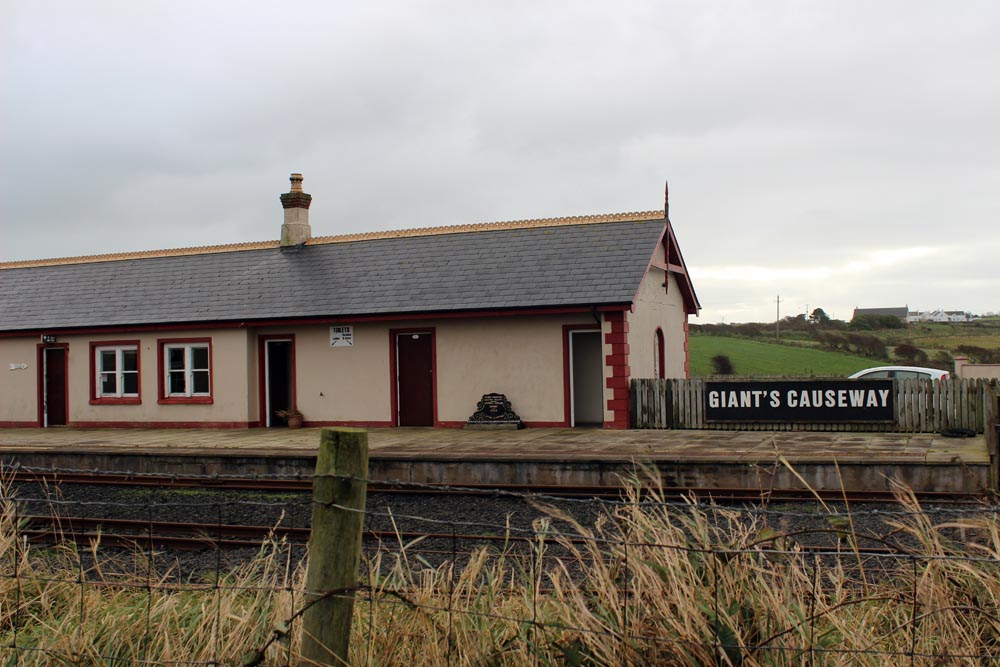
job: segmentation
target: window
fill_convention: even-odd
[[[211,344],[210,339],[159,340],[160,376],[160,403],[212,403],[211,354]]]
[[[654,378],[665,379],[665,344],[664,335],[662,329],[657,328],[654,335]]]
[[[103,404],[140,403],[140,358],[138,341],[103,341],[91,343],[91,404]]]

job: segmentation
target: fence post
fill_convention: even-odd
[[[990,480],[991,490],[995,493],[1000,493],[1000,413],[1000,387],[992,387],[984,383],[983,390],[984,414],[984,430],[990,462]]]
[[[357,582],[360,560],[368,466],[368,445],[367,432],[361,429],[323,429],[321,436],[313,485],[313,504],[311,530],[309,541],[305,604],[309,605],[303,615],[303,632],[300,665],[348,665],[349,642],[354,601],[354,588]]]

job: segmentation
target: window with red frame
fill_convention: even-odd
[[[139,398],[139,353],[137,344],[119,344],[115,345],[97,345],[93,347],[94,361],[94,378],[95,386],[94,397],[98,399],[110,399]]]
[[[164,398],[205,398],[211,396],[210,346],[208,342],[188,342],[180,343],[164,342],[162,348],[163,369],[162,367],[163,394]]]

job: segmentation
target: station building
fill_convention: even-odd
[[[458,427],[464,425],[484,393],[503,393],[527,427],[599,426],[626,429],[630,423],[628,390],[630,377],[686,377],[688,373],[688,320],[700,307],[665,208],[661,211],[506,222],[313,238],[309,216],[311,196],[302,191],[302,175],[292,174],[292,189],[280,197],[285,213],[279,241],[18,262],[0,265],[0,427],[246,428],[283,426],[285,410],[299,410],[307,425]]]

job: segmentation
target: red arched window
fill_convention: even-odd
[[[665,346],[664,335],[662,329],[658,327],[655,332],[654,339],[654,369],[655,377],[661,379],[665,378]]]

